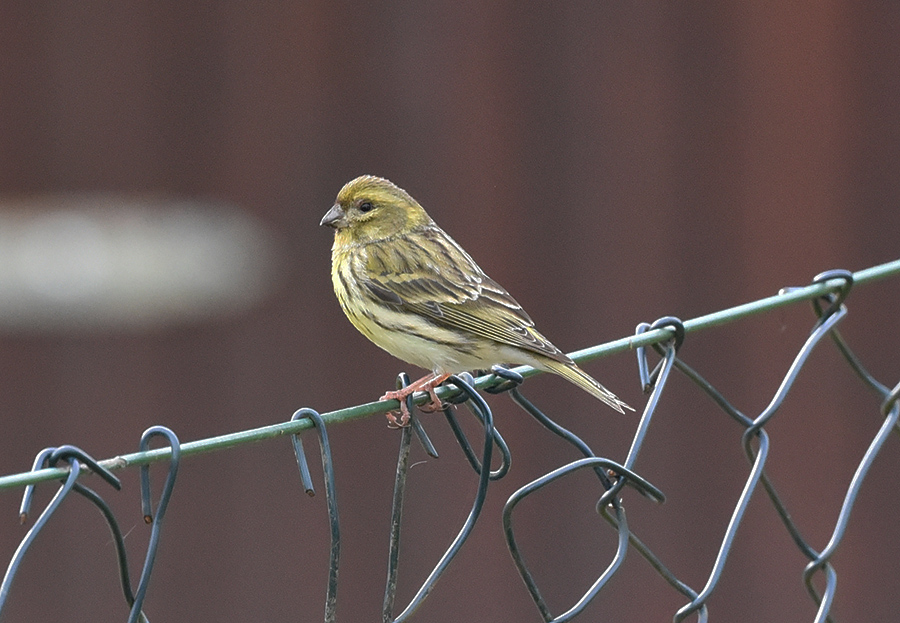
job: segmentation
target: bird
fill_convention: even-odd
[[[319,224],[334,228],[331,275],[335,294],[345,315],[362,334],[391,355],[432,373],[399,390],[387,392],[380,400],[400,400],[400,419],[390,412],[387,420],[394,426],[407,426],[410,418],[404,399],[415,391],[428,391],[433,411],[442,407],[434,389],[451,375],[465,371],[484,370],[498,364],[525,365],[563,377],[617,411],[634,410],[579,367],[575,362],[535,329],[533,321],[518,302],[502,286],[488,276],[458,243],[439,227],[412,195],[387,179],[365,174],[346,183]]]

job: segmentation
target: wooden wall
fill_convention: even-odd
[[[42,447],[72,442],[101,458],[136,449],[141,430],[160,422],[189,440],[282,421],[303,405],[323,412],[373,399],[392,386],[401,364],[357,335],[338,309],[329,281],[330,232],[317,226],[342,183],[362,173],[384,174],[411,192],[493,277],[508,287],[559,347],[570,350],[628,335],[637,323],[668,315],[690,318],[804,284],[825,268],[859,269],[898,258],[900,232],[900,5],[893,2],[710,3],[516,2],[349,3],[338,0],[260,3],[161,2],[3,3],[0,9],[0,198],[103,192],[215,201],[235,205],[260,222],[281,251],[275,286],[265,299],[243,315],[130,330],[0,331],[0,474],[23,471]],[[309,500],[302,492],[287,439],[184,460],[145,609],[152,621],[316,621],[321,615],[328,558],[324,496]],[[632,494],[626,501],[632,526],[683,580],[701,589],[748,471],[738,428],[682,377],[675,377],[636,466],[670,498],[661,508]],[[770,473],[815,547],[825,547],[851,474],[879,423],[877,403],[825,343],[771,426]],[[493,487],[475,534],[414,620],[538,621],[503,543],[499,511],[512,490],[576,456],[500,396],[489,399],[514,456],[512,472]],[[381,609],[396,436],[380,417],[332,427],[343,534],[338,620],[377,620]],[[124,619],[108,534],[92,507],[71,499],[32,549],[13,587],[5,621]],[[583,475],[525,506],[518,521],[527,554],[554,612],[567,608],[611,560],[613,537],[592,511],[597,485]],[[815,610],[800,581],[804,563],[762,494],[756,496],[710,608],[714,619],[736,622],[813,620]],[[841,619],[888,620],[900,607],[895,570],[900,548],[895,491],[900,454],[894,437],[872,470],[835,563],[840,581],[835,609]],[[749,415],[763,410],[815,319],[804,305],[689,336],[681,354]],[[429,423],[442,456],[412,468],[398,602],[407,601],[462,524],[476,482],[438,417]],[[882,383],[898,382],[897,279],[854,291],[842,331]],[[615,414],[556,378],[530,380],[528,394],[607,457],[623,460],[638,418]],[[667,621],[684,601],[631,552],[624,568],[584,619]],[[146,539],[134,473],[126,473],[123,493],[108,493],[128,535],[135,576]],[[643,406],[633,354],[623,354],[585,366],[629,402]],[[18,491],[0,493],[0,560],[10,558],[25,529],[17,526]]]

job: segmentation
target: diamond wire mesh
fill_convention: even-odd
[[[676,622],[695,616],[698,621],[709,620],[708,602],[722,576],[752,495],[761,488],[800,553],[809,561],[802,573],[809,596],[816,606],[815,622],[830,621],[838,573],[831,561],[846,532],[851,513],[865,477],[891,432],[900,430],[900,382],[891,389],[871,376],[836,329],[848,313],[845,301],[855,281],[860,282],[900,273],[900,260],[855,273],[833,270],[818,276],[811,287],[783,290],[778,297],[752,303],[683,323],[673,316],[638,326],[635,336],[573,354],[577,361],[631,347],[637,351],[640,378],[648,398],[627,455],[621,462],[595,454],[583,440],[556,423],[522,393],[522,383],[536,371],[526,368],[511,370],[499,366],[477,380],[468,375],[452,376],[439,394],[448,404],[443,413],[480,481],[473,505],[463,527],[408,605],[395,615],[401,523],[410,445],[414,435],[431,457],[437,454],[418,418],[402,430],[394,495],[387,576],[382,621],[409,621],[465,543],[483,507],[490,482],[506,476],[510,461],[510,450],[494,425],[490,407],[476,390],[509,394],[515,403],[547,429],[575,447],[584,457],[560,466],[518,489],[508,500],[501,515],[507,547],[537,609],[545,623],[576,620],[620,568],[630,547],[637,551],[668,584],[688,601],[673,614]],[[326,427],[347,420],[386,411],[397,404],[372,403],[322,415],[309,408],[298,410],[290,422],[184,444],[166,427],[153,427],[143,434],[140,452],[98,462],[74,446],[42,449],[31,472],[0,477],[0,490],[26,485],[20,517],[26,521],[35,483],[62,478],[63,485],[29,531],[12,558],[0,589],[1,612],[21,560],[47,520],[71,490],[95,503],[108,521],[117,546],[123,592],[130,611],[129,621],[147,620],[140,608],[147,589],[166,508],[182,454],[205,452],[291,433],[304,490],[311,494],[313,489],[299,432],[315,426],[319,436],[332,536],[324,621],[336,621],[340,554],[340,530],[335,481]],[[696,588],[679,579],[638,535],[629,529],[624,504],[628,487],[656,502],[664,502],[665,494],[634,470],[636,461],[673,371],[677,371],[693,382],[743,430],[739,439],[750,468],[720,543],[716,559],[703,586]],[[883,422],[856,466],[826,546],[818,550],[805,538],[765,470],[771,441],[766,428],[801,374],[812,352],[828,337],[854,372],[875,397],[870,410],[877,410]],[[514,520],[518,503],[556,481],[582,469],[591,469],[605,490],[596,504],[597,512],[616,530],[618,547],[605,569],[576,602],[561,613],[553,615],[518,545]],[[744,414],[698,372],[677,355],[686,333],[805,298],[812,301],[816,316],[811,331],[767,406],[756,415]],[[134,465],[142,467],[141,489],[145,519],[153,528],[138,588],[132,591],[118,522],[100,495],[76,481],[84,470],[98,473],[115,488],[119,481],[110,471]],[[452,403],[465,403],[481,424],[483,437],[479,453],[472,446],[455,417]],[[168,459],[171,469],[155,514],[152,509],[147,464]],[[149,451],[148,440],[155,435],[167,437],[168,446]],[[652,371],[645,350],[653,347],[661,357]],[[495,448],[501,454],[500,467],[489,470]],[[408,398],[410,408],[426,399],[419,395]],[[397,386],[408,384],[408,377],[400,375]]]

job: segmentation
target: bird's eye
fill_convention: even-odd
[[[373,204],[370,202],[364,202],[359,205],[359,208],[360,212],[366,213],[370,211],[374,208]]]

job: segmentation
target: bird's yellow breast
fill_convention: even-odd
[[[361,283],[365,270],[366,254],[363,246],[336,244],[333,250],[332,278],[334,289],[342,310],[354,326],[371,341],[394,356],[417,366],[439,372],[457,373],[465,370],[488,367],[498,362],[496,348],[483,351],[473,339],[459,331],[438,326],[421,315],[408,312],[397,306],[387,305],[373,296]]]

